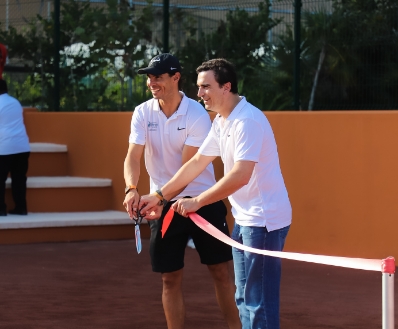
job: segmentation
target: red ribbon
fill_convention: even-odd
[[[206,232],[221,241],[231,246],[242,250],[264,255],[268,256],[300,261],[336,266],[357,269],[373,271],[381,271],[390,273],[394,270],[395,272],[395,264],[392,256],[384,260],[376,259],[370,259],[354,258],[331,256],[308,254],[263,250],[245,246],[235,241],[220,231],[199,215],[195,213],[189,213],[188,215],[193,222],[199,227]],[[164,236],[170,224],[174,214],[174,211],[171,207],[164,219],[162,227],[162,237]]]
[[[168,211],[163,220],[162,227],[161,232],[162,230],[162,238],[163,238],[173,218],[174,214],[174,210],[170,207],[169,211]]]

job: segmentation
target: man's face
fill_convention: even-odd
[[[161,75],[157,76],[150,74],[147,75],[147,85],[152,94],[154,99],[164,99],[175,92],[175,85],[178,84],[178,78],[176,81],[176,76],[180,73],[177,73],[171,77],[166,73]]]
[[[219,86],[218,82],[215,79],[213,70],[208,71],[204,71],[199,73],[197,79],[198,92],[197,95],[199,97],[204,101],[205,108],[208,110],[218,112],[222,109],[222,106],[224,99],[225,88]]]

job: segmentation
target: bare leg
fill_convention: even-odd
[[[217,300],[222,313],[230,329],[241,329],[242,327],[239,316],[238,310],[236,305],[234,296],[235,294],[235,287],[232,267],[231,262],[225,262],[220,264],[212,265],[208,265],[209,270],[212,276],[214,282]]]
[[[185,315],[185,307],[182,292],[182,285],[183,269],[177,271],[168,273],[162,273],[163,290],[162,295],[162,301],[166,319],[168,329],[183,329],[184,325]]]

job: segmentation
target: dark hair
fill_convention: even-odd
[[[180,73],[180,78],[178,82],[178,89],[182,91],[183,83],[183,78],[181,72]],[[178,72],[172,72],[174,73],[169,73],[167,74],[171,77],[173,76]]]
[[[5,80],[0,79],[0,94],[8,93],[8,88],[7,84]]]
[[[200,72],[213,70],[215,79],[221,88],[225,83],[230,82],[231,84],[231,93],[236,94],[238,93],[237,76],[235,68],[233,64],[225,59],[221,58],[217,58],[219,59],[214,59],[204,62],[195,70],[198,75]]]

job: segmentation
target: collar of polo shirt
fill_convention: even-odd
[[[182,96],[183,96],[181,101],[177,109],[174,113],[173,115],[177,115],[175,116],[182,115],[186,115],[188,108],[189,103],[188,99],[182,91],[179,91]],[[159,101],[155,101],[153,109],[155,111],[162,111],[159,105]]]

